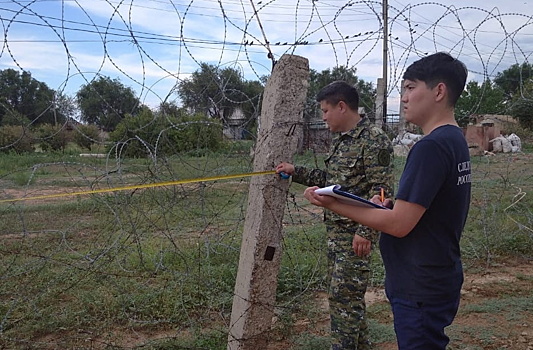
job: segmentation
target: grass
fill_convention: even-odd
[[[83,196],[59,200],[0,203],[0,347],[18,349],[86,348],[103,349],[137,348],[142,349],[225,349],[247,201],[249,179],[237,179]],[[81,158],[74,155],[41,154],[24,156],[0,155],[0,198],[34,195],[49,191],[63,193],[86,189],[194,178],[251,171],[249,144],[230,147],[231,152],[194,157],[184,154],[166,160]],[[467,268],[481,268],[508,256],[532,257],[531,212],[532,199],[519,193],[531,193],[533,172],[527,155],[474,159],[475,171],[472,206],[462,246]],[[315,297],[326,289],[325,229],[320,222],[322,216],[302,199],[303,186],[292,184],[284,218],[283,252],[277,292],[278,339],[289,339],[294,349],[327,349],[327,335],[317,334],[314,328],[320,322]],[[387,304],[376,304],[369,308],[370,328],[374,342],[386,342],[394,338]],[[505,317],[521,317],[517,310],[531,308],[527,296],[516,293],[513,297],[473,307],[464,312],[492,314],[496,309],[510,310]],[[372,286],[382,286],[384,274],[379,254],[374,254]],[[324,158],[309,153],[296,156],[295,163],[320,166]],[[309,320],[309,326],[301,333],[292,328],[302,317]],[[396,172],[400,174],[405,158],[395,158]],[[456,337],[473,337],[475,332],[462,329]]]
[[[462,345],[466,339],[475,339],[477,343],[481,345],[479,348],[507,348],[508,346],[501,346],[501,342],[512,342],[514,334],[519,335],[523,331],[519,329],[530,322],[530,314],[533,309],[533,295],[529,294],[528,296],[518,297],[499,295],[497,299],[489,299],[478,304],[469,305],[461,309],[460,313],[464,315],[471,315],[476,321],[466,325],[455,325],[450,326],[449,333],[454,345],[453,349],[472,349],[471,346]],[[511,329],[504,326],[500,326],[499,323],[506,324],[515,324],[520,326]]]
[[[328,337],[323,336],[319,336],[307,334],[303,334],[296,337],[295,342],[296,345],[295,350],[320,350],[329,349],[331,341]]]
[[[512,252],[518,255],[527,255],[531,253],[531,225],[533,217],[529,209],[533,204],[533,199],[525,194],[533,191],[533,184],[531,180],[533,173],[527,155],[512,155],[507,157],[503,156],[496,157],[475,159],[473,173],[473,192],[470,213],[464,236],[464,252],[467,257],[482,259],[487,259]]]

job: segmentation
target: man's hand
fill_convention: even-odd
[[[282,172],[288,175],[292,175],[294,173],[295,169],[294,165],[293,165],[289,163],[283,162],[276,166],[275,170],[278,174]]]
[[[322,195],[318,194],[315,191],[320,187],[314,186],[312,187],[308,187],[304,192],[304,197],[309,200],[309,202],[317,206],[324,207],[328,208],[327,207],[337,201],[335,197],[326,195]]]
[[[352,245],[355,254],[361,257],[365,257],[369,255],[371,251],[371,241],[356,234],[355,234],[353,238]]]
[[[392,209],[394,204],[392,200],[389,198],[385,198],[383,202],[381,200],[381,196],[379,195],[375,195],[369,200],[372,202],[379,205],[383,206],[387,208]]]

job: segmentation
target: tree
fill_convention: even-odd
[[[523,88],[520,94],[516,94],[511,101],[509,110],[511,115],[519,120],[521,126],[528,129],[533,130],[533,78],[531,78],[523,84]]]
[[[244,115],[248,117],[246,123],[242,128],[247,131],[248,136],[257,134],[256,133],[258,118],[260,116],[262,105],[262,100],[264,89],[264,84],[259,81],[244,81],[243,84],[242,93],[240,97],[237,101],[239,102],[238,106],[242,111]]]
[[[186,113],[185,109],[178,106],[177,106],[175,102],[161,102],[158,108],[158,114],[163,117],[171,116],[176,117]]]
[[[488,79],[482,83],[471,81],[467,83],[466,87],[456,105],[455,109],[455,113],[458,123],[462,126],[467,125],[471,115],[476,114],[500,114],[504,112],[505,108],[505,95],[503,90]]]
[[[191,77],[181,82],[178,87],[178,94],[185,108],[189,109],[194,114],[203,114],[218,119],[225,123],[232,114],[236,108],[240,108],[247,117],[251,120],[255,120],[258,114],[260,102],[263,90],[263,85],[258,81],[245,81],[241,73],[237,70],[230,67],[222,68],[206,63],[201,63],[199,69],[191,75]]]
[[[529,79],[533,77],[533,64],[529,64],[525,62],[520,65],[519,64],[515,64],[510,67],[502,72],[497,73],[494,83],[498,86],[503,90],[505,94],[506,100],[510,101],[516,94],[520,92],[524,85]]]
[[[375,109],[374,102],[376,98],[376,89],[374,88],[372,83],[359,79],[356,74],[356,67],[348,68],[344,66],[338,66],[331,69],[327,69],[320,72],[320,73],[313,69],[310,70],[310,83],[307,96],[304,117],[307,120],[319,119],[321,115],[321,112],[316,102],[316,94],[325,86],[334,81],[341,80],[345,81],[349,84],[356,87],[359,93],[360,101],[359,106],[365,108],[366,115],[373,121],[375,118]]]
[[[55,109],[55,102],[56,92],[48,87],[45,83],[32,78],[31,73],[24,71],[21,73],[13,69],[0,70],[0,125],[6,115],[22,115],[29,119],[33,124],[56,123],[63,123],[66,119],[64,115],[59,111]]]
[[[229,115],[231,111],[225,111],[230,105],[227,93],[235,89],[236,82],[232,82],[231,79],[235,80],[240,79],[240,74],[236,71],[230,68],[220,69],[214,65],[206,63],[200,63],[200,69],[194,72],[191,77],[181,82],[178,87],[178,94],[182,101],[184,107],[188,108],[191,112],[203,114],[215,118],[224,119],[224,114]]]
[[[136,115],[141,105],[139,100],[132,89],[123,85],[118,79],[112,79],[108,77],[101,76],[87,84],[83,85],[77,93],[76,97],[81,114],[81,120],[90,124],[94,124],[106,131],[110,131],[114,130],[118,123],[128,115]]]
[[[505,94],[505,103],[509,114],[518,119],[521,125],[526,128],[533,129],[533,79],[533,65],[525,62],[521,64],[515,64],[502,72],[499,72],[494,80],[495,84],[501,88]]]
[[[54,109],[55,107],[54,113],[58,114],[64,117],[61,121],[58,120],[56,123],[62,123],[66,120],[64,118],[69,119],[75,119],[78,109],[77,103],[75,97],[69,96],[62,93],[56,92],[54,102]]]
[[[4,115],[0,123],[2,126],[15,125],[27,127],[32,124],[29,118],[16,111],[10,111],[10,112]]]

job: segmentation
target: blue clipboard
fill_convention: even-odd
[[[356,206],[375,208],[384,209],[389,209],[389,208],[376,204],[370,201],[348,192],[341,190],[341,185],[332,185],[327,187],[316,189],[315,193],[322,195],[327,195],[332,196],[345,203]]]

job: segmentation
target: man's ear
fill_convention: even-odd
[[[339,100],[338,105],[337,105],[341,112],[345,112],[347,108],[347,106],[345,102],[344,101],[340,101]]]
[[[443,82],[439,82],[434,89],[435,93],[435,99],[438,103],[439,102],[446,98],[447,94],[447,87]]]

